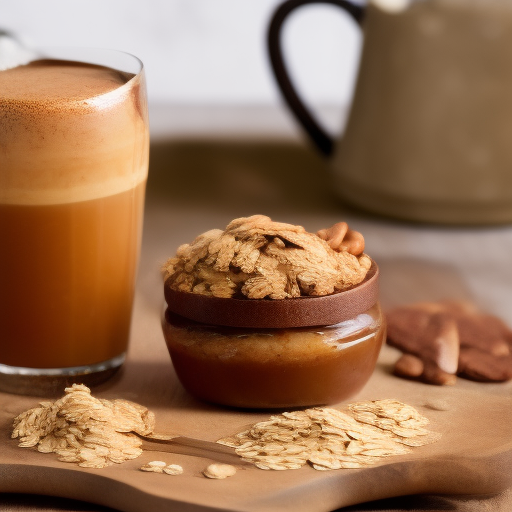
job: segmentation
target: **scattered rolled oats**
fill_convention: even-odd
[[[164,473],[170,475],[179,475],[183,473],[183,469],[181,465],[173,464],[168,465],[163,461],[152,461],[140,467],[140,470],[148,472],[160,473],[160,474]]]
[[[330,408],[314,408],[271,416],[269,420],[257,423],[250,428],[230,437],[219,440],[219,443],[235,448],[236,453],[245,460],[264,470],[276,470],[299,469],[308,462],[316,470],[328,470],[346,468],[358,468],[378,463],[385,457],[410,453],[410,446],[420,446],[437,441],[441,435],[423,428],[428,424],[428,420],[412,407],[395,400],[380,400],[350,404],[347,413]]]
[[[152,461],[140,467],[140,470],[143,471],[148,472],[163,473],[166,463],[161,461]]]
[[[163,472],[169,475],[174,475],[174,476],[182,474],[184,471],[182,466],[177,464],[170,464],[163,468]]]
[[[224,479],[231,476],[235,475],[236,471],[237,471],[235,467],[231,465],[225,464],[210,464],[203,472],[204,476],[211,479]]]
[[[396,400],[378,400],[349,404],[347,412],[329,408],[314,408],[275,415],[235,435],[219,440],[218,443],[232,447],[241,458],[264,470],[279,470],[298,469],[308,463],[316,470],[329,470],[345,468],[359,468],[378,463],[382,458],[409,453],[412,447],[422,446],[437,441],[441,435],[426,428],[429,421],[414,408]],[[105,400],[93,398],[87,386],[74,384],[61,399],[54,402],[40,402],[39,406],[20,414],[14,421],[12,438],[19,438],[19,447],[36,447],[42,453],[56,453],[60,461],[76,463],[83,467],[100,468],[138,457],[142,452],[140,438],[132,433],[167,438],[153,434],[155,419],[153,414],[143,406],[124,400]],[[152,461],[140,467],[142,471],[178,475],[183,473],[183,468],[176,464],[167,465],[164,461]],[[203,473],[207,478],[220,479],[235,475],[236,468],[226,464],[210,464]],[[425,404],[442,411],[442,404]]]
[[[163,461],[151,461],[146,465],[153,467],[160,467],[162,468],[166,466],[167,464]]]
[[[38,451],[45,453],[56,453],[60,461],[75,463],[82,467],[100,468],[138,457],[142,452],[141,446],[142,441],[132,432],[148,436],[153,430],[155,423],[154,414],[141,405],[124,400],[105,400],[92,397],[89,388],[83,385],[74,384],[71,388],[65,388],[65,396],[54,402],[41,402],[38,407],[28,410],[15,418],[11,438],[20,438],[19,447],[37,447]]]
[[[360,252],[354,252],[352,246],[341,243],[343,236],[335,245],[329,234],[318,235],[306,232],[304,227],[275,222],[263,215],[256,215],[251,217],[235,219],[223,230],[214,229],[199,235],[192,243],[179,246],[175,257],[168,260],[162,268],[164,280],[172,289],[224,298],[281,299],[303,296],[322,296],[345,290],[359,284],[365,277],[371,265],[371,259],[363,253],[364,241],[359,240]],[[353,235],[357,232],[348,231]]]

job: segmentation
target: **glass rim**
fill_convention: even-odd
[[[145,69],[143,61],[138,57],[132,53],[122,50],[111,48],[100,47],[44,45],[36,48],[34,57],[31,62],[44,58],[58,58],[65,60],[105,66],[121,71],[131,72],[136,76],[142,73]],[[117,56],[123,58],[128,58],[138,65],[136,70],[130,69],[121,69],[112,63],[108,63],[102,59],[94,59],[93,54],[100,55],[106,55]]]
[[[22,66],[42,60],[57,60],[87,64],[95,66],[100,66],[129,75],[124,82],[119,84],[111,90],[91,96],[87,95],[80,100],[88,102],[92,106],[101,107],[112,103],[113,99],[119,96],[123,91],[133,87],[135,81],[145,81],[145,68],[142,60],[133,54],[121,50],[99,47],[46,45],[33,49],[27,49],[29,57],[17,65]],[[4,95],[0,90],[0,102],[14,99],[8,95]],[[30,103],[39,101],[27,99],[22,101]],[[77,102],[73,98],[70,102]]]

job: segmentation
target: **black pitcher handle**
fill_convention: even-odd
[[[332,153],[334,142],[333,138],[323,129],[301,100],[291,82],[284,63],[280,42],[280,34],[283,23],[290,13],[297,8],[307,4],[323,3],[339,6],[350,14],[360,26],[364,15],[364,8],[351,3],[345,0],[287,0],[277,8],[272,17],[268,32],[268,50],[274,74],[285,100],[292,111],[321,152],[328,156]]]

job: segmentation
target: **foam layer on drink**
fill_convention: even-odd
[[[0,72],[0,203],[28,205],[58,204],[88,200],[108,196],[129,190],[146,179],[149,143],[144,74],[133,75],[105,67],[66,61],[40,60],[26,65]]]

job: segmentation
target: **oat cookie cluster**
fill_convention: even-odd
[[[74,384],[71,388],[65,388],[65,396],[54,402],[41,402],[38,407],[26,411],[15,418],[13,427],[12,438],[20,438],[19,447],[36,447],[40,453],[56,453],[60,461],[77,463],[81,467],[101,468],[116,463],[121,463],[139,456],[142,452],[141,446],[142,442],[133,432],[143,435],[151,435],[155,424],[154,414],[141,405],[125,400],[108,400],[94,398],[86,386]]]
[[[345,290],[362,282],[371,265],[371,260],[364,252],[364,240],[360,234],[348,228],[347,223],[339,223],[328,230],[320,230],[318,234],[308,233],[303,227],[272,221],[268,216],[256,215],[251,217],[235,219],[224,230],[214,229],[199,235],[192,243],[180,246],[175,257],[169,259],[162,268],[164,280],[172,289],[224,298],[281,299],[305,296],[322,296]]]
[[[429,420],[412,407],[395,400],[380,400],[349,404],[348,411],[344,412],[330,408],[313,408],[302,411],[286,412],[273,416],[269,420],[255,424],[249,429],[230,437],[219,440],[220,444],[234,447],[237,454],[247,461],[264,470],[279,470],[298,469],[308,463],[316,470],[330,470],[346,468],[359,468],[378,463],[385,457],[409,453],[412,447],[422,446],[437,441],[441,435],[425,428]]]

